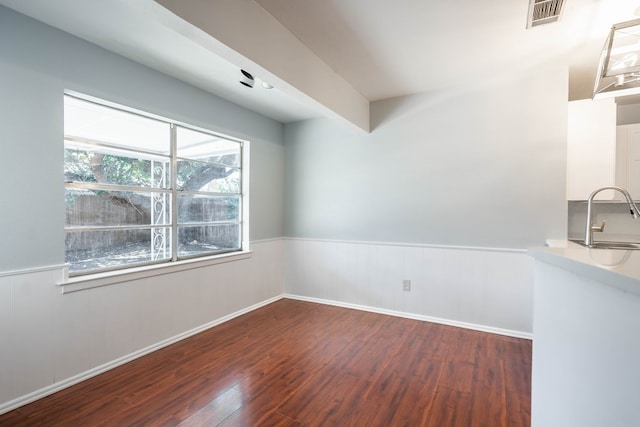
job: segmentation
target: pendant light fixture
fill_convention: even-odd
[[[594,88],[593,98],[615,97],[636,94],[640,94],[640,19],[637,19],[613,25],[606,41],[601,55]]]

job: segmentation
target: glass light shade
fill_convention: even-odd
[[[616,24],[612,27],[604,46],[599,65],[595,83],[593,98],[614,97],[640,93],[640,19]]]

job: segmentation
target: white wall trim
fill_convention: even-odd
[[[277,237],[273,238],[268,238],[259,240],[255,240],[251,241],[251,245],[258,244],[269,243],[273,242],[284,241],[285,238],[283,237]]]
[[[158,276],[188,270],[207,267],[218,264],[239,261],[249,259],[252,255],[254,251],[249,250],[247,251],[239,251],[210,256],[177,261],[130,268],[106,272],[68,278],[68,269],[65,265],[64,278],[58,285],[62,288],[62,293],[65,294],[105,286]]]
[[[54,265],[37,267],[31,268],[23,269],[8,271],[0,271],[0,277],[19,275],[35,273],[50,271],[55,271],[64,269],[66,266],[66,264],[60,264],[58,265]]]
[[[381,308],[341,302],[291,294],[287,293],[283,295],[284,298],[329,305],[381,314],[410,319],[441,324],[451,326],[512,337],[532,340],[534,334],[517,331],[487,326],[428,316]]]
[[[330,243],[356,244],[363,245],[388,246],[398,246],[424,248],[432,248],[454,250],[467,250],[476,251],[495,252],[518,253],[527,253],[527,249],[515,248],[480,247],[451,245],[430,244],[416,243],[390,242],[367,241],[347,240],[330,239],[310,238],[284,237],[283,240],[300,241],[327,242]]]
[[[247,313],[282,299],[283,295],[278,295],[227,315],[182,333],[176,335],[124,356],[118,358],[96,367],[71,377],[55,383],[0,405],[0,415],[52,394],[122,365],[143,356],[182,340],[228,321]]]

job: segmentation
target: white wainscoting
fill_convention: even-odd
[[[283,239],[252,242],[250,258],[64,294],[57,284],[63,280],[64,266],[23,271],[0,273],[0,414],[59,390],[280,298],[283,293]]]
[[[360,242],[287,238],[285,246],[285,289],[289,297],[316,301],[459,326],[519,337],[532,338],[533,288],[533,261],[523,250]],[[403,291],[403,282],[411,279],[411,292]]]

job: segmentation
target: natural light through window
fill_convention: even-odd
[[[66,221],[65,258],[71,274],[96,272],[242,250],[242,142],[199,129],[135,113],[66,95],[64,114],[64,166]]]

